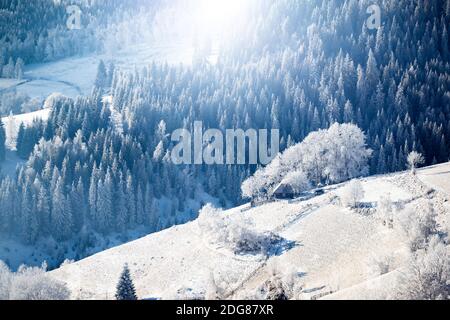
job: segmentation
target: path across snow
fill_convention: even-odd
[[[74,298],[112,298],[117,280],[124,264],[129,263],[139,297],[180,298],[188,292],[191,297],[203,297],[211,275],[226,288],[228,298],[244,298],[254,293],[259,286],[266,281],[274,265],[285,273],[295,273],[295,281],[304,289],[301,298],[316,298],[331,291],[346,292],[346,297],[351,297],[352,288],[357,288],[361,285],[368,290],[366,297],[384,295],[380,288],[387,288],[382,279],[390,279],[373,273],[373,260],[385,256],[393,256],[392,269],[402,268],[408,254],[403,234],[397,229],[388,229],[372,216],[365,216],[337,205],[335,200],[345,184],[330,189],[326,194],[306,201],[290,203],[286,201],[270,203],[247,210],[245,206],[224,212],[232,219],[248,218],[255,230],[277,232],[284,238],[298,244],[276,256],[238,256],[225,249],[211,246],[198,229],[196,221],[166,230],[109,250],[51,272],[51,276],[68,283]],[[382,194],[389,193],[393,201],[402,201],[413,207],[419,195],[394,183],[405,173],[362,179],[367,201],[377,201]],[[449,163],[435,171],[438,178],[440,172],[450,168]]]

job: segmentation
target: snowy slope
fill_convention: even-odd
[[[5,91],[18,86],[19,85],[26,82],[25,80],[21,80],[5,78],[0,78],[0,93],[3,91]]]
[[[16,146],[16,140],[19,128],[22,122],[26,126],[30,125],[35,119],[40,120],[47,120],[49,116],[51,109],[43,109],[37,111],[23,114],[6,117],[1,119],[5,126],[6,136],[6,145],[8,149],[14,150]]]
[[[328,188],[326,194],[306,201],[269,203],[252,209],[247,205],[223,213],[233,219],[248,219],[256,230],[270,230],[295,243],[293,247],[268,258],[261,255],[237,255],[225,248],[212,244],[199,228],[198,221],[193,221],[103,252],[76,263],[66,265],[50,273],[52,277],[67,282],[74,299],[113,299],[117,280],[124,264],[128,262],[140,297],[173,298],[198,297],[204,295],[212,273],[216,282],[225,284],[227,298],[245,298],[251,296],[268,277],[273,267],[286,274],[294,274],[295,280],[303,289],[298,299],[330,298],[334,299],[375,298],[385,298],[396,272],[381,276],[373,271],[373,261],[388,256],[392,257],[391,267],[393,271],[402,269],[408,254],[404,234],[396,228],[390,230],[372,216],[346,209],[339,205],[338,196],[345,184]],[[431,191],[425,183],[442,188],[430,195],[435,204],[446,203],[450,190],[448,183],[450,168],[449,163],[441,166],[422,169],[416,178],[407,173],[373,177],[362,180],[367,202],[376,202],[381,195],[389,194],[393,201],[407,206],[413,206]],[[436,207],[441,221],[448,219],[448,206]]]
[[[26,80],[19,83],[5,79],[0,79],[0,89],[16,88],[17,92],[25,94],[33,98],[39,98],[42,100],[51,94],[56,92],[64,95],[68,97],[75,98],[80,95],[86,95],[90,93],[95,80],[98,64],[101,59],[107,62],[114,61],[116,68],[126,71],[132,71],[136,68],[140,68],[153,62],[166,62],[170,64],[191,64],[193,53],[192,45],[187,43],[179,43],[172,45],[164,45],[144,44],[137,46],[132,46],[125,50],[114,52],[114,56],[107,54],[94,54],[78,57],[77,56],[52,62],[27,65],[25,71],[24,76]]]
[[[442,164],[427,168],[418,172],[418,175],[421,181],[433,188],[445,193],[450,194],[450,167],[446,164]]]
[[[6,151],[5,160],[2,162],[0,162],[1,172],[2,176],[3,174],[10,177],[14,177],[16,174],[16,169],[25,163],[25,161],[19,158],[15,152],[7,149]]]

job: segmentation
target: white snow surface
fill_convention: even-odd
[[[373,214],[343,208],[339,203],[338,196],[345,184],[327,188],[326,194],[306,201],[285,201],[269,203],[251,209],[249,204],[223,212],[233,220],[245,218],[255,230],[275,232],[285,239],[297,243],[293,247],[273,256],[253,255],[239,255],[224,247],[213,245],[200,230],[197,221],[192,222],[166,230],[100,253],[75,263],[69,264],[50,272],[50,276],[67,283],[74,299],[114,299],[115,288],[124,264],[128,262],[139,298],[183,299],[191,297],[202,297],[207,290],[208,282],[212,274],[217,283],[226,283],[226,299],[249,298],[268,278],[274,266],[284,274],[294,274],[295,282],[301,284],[302,290],[297,299],[386,299],[399,270],[403,268],[409,254],[404,234],[397,228],[391,229],[382,225]],[[437,204],[445,201],[449,191],[448,176],[450,169],[450,162],[440,166],[422,169],[415,178],[408,172],[362,179],[366,202],[377,202],[380,196],[388,194],[394,202],[400,202],[407,206],[413,206],[424,197],[424,182],[443,189],[434,194],[432,200]],[[383,275],[374,273],[372,260],[386,256],[393,257],[390,273]],[[448,220],[449,212],[448,207],[442,206],[437,211],[441,220]]]
[[[2,121],[5,126],[6,136],[6,145],[8,149],[15,150],[16,146],[16,141],[19,128],[22,122],[26,127],[32,124],[34,120],[43,120],[43,121],[47,120],[50,114],[51,109],[42,109],[37,111],[23,114],[5,117],[1,118]]]
[[[52,62],[27,65],[25,69],[24,77],[25,81],[19,83],[5,79],[0,79],[0,87],[10,88],[15,87],[18,92],[26,94],[32,98],[39,98],[43,100],[52,93],[56,92],[75,99],[78,95],[88,95],[91,91],[96,77],[98,65],[101,59],[107,64],[112,60],[118,70],[133,71],[149,65],[154,62],[166,62],[170,64],[189,64],[192,62],[193,50],[192,45],[187,43],[178,43],[171,45],[166,45],[144,44],[132,46],[125,50],[114,52],[114,55],[106,54],[92,54],[84,56],[76,56]]]

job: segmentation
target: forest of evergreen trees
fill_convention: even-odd
[[[177,128],[191,129],[194,121],[202,121],[206,128],[219,128],[223,129],[280,128],[282,150],[301,141],[311,132],[321,128],[328,128],[334,123],[353,123],[363,130],[373,154],[370,160],[370,174],[393,172],[406,169],[408,153],[415,150],[425,155],[427,164],[449,161],[450,152],[450,51],[448,33],[450,22],[450,1],[400,0],[378,0],[382,11],[382,28],[369,31],[365,26],[366,10],[372,1],[344,0],[299,1],[285,0],[274,1],[264,0],[258,2],[244,32],[240,32],[220,55],[218,63],[213,65],[201,60],[190,66],[159,64],[144,66],[134,72],[115,71],[114,64],[100,64],[95,88],[90,96],[73,100],[62,97],[54,100],[49,121],[36,121],[31,127],[20,127],[17,152],[28,163],[18,170],[16,178],[3,178],[0,187],[0,232],[30,244],[43,237],[51,236],[60,241],[77,238],[95,232],[105,235],[132,229],[139,225],[146,225],[150,231],[155,231],[194,217],[196,213],[184,214],[187,202],[202,190],[217,198],[223,206],[242,203],[240,184],[258,168],[251,166],[176,166],[170,162],[170,133]],[[26,62],[41,60],[37,46],[31,45],[32,51],[28,56],[17,50]],[[171,208],[161,208],[159,199],[171,199]],[[105,94],[113,96],[111,103],[104,99]],[[119,113],[120,119],[111,116],[111,112]],[[84,39],[94,46],[96,42]]]
[[[115,29],[116,25],[141,11],[142,6],[145,6],[147,19],[151,20],[155,13],[154,9],[161,5],[159,0],[110,0],[90,1],[80,0],[76,1],[68,0],[35,0],[31,1],[17,0],[0,0],[0,77],[11,78],[20,78],[24,64],[53,61],[71,56],[103,51],[109,34],[129,31]],[[80,10],[81,25],[79,29],[73,30],[67,28],[67,22],[71,16],[66,7],[76,4]]]

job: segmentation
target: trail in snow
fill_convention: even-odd
[[[292,217],[287,222],[280,226],[274,229],[274,233],[280,234],[285,231],[290,227],[295,224],[296,224],[301,220],[307,217],[315,212],[324,206],[329,204],[334,201],[335,197],[331,197],[333,198],[328,198],[321,202],[314,204],[307,204],[302,210]],[[227,299],[234,296],[241,290],[245,288],[246,284],[250,282],[259,275],[262,270],[267,267],[269,261],[271,257],[270,256],[266,256],[263,262],[247,277],[235,288],[228,293],[224,298]]]
[[[103,299],[106,292],[112,291],[125,262],[130,264],[139,296],[168,298],[183,297],[182,289],[186,288],[200,297],[207,289],[210,273],[219,276],[219,285],[226,289],[226,298],[244,298],[255,293],[270,276],[271,267],[275,267],[282,275],[295,275],[295,284],[306,290],[298,291],[298,299],[322,298],[322,295],[345,290],[345,297],[358,297],[356,290],[358,284],[368,283],[364,288],[367,297],[375,297],[378,286],[384,288],[386,279],[373,272],[373,258],[380,259],[386,256],[394,257],[390,268],[395,271],[405,265],[409,251],[401,230],[387,228],[373,216],[367,216],[358,211],[344,208],[336,203],[335,197],[340,195],[345,183],[324,195],[302,202],[275,202],[247,210],[245,206],[223,212],[233,220],[249,219],[256,232],[275,232],[285,239],[296,241],[299,245],[276,256],[235,256],[229,250],[207,243],[195,222],[169,229],[101,253],[51,272],[50,276],[67,283],[73,293],[86,292],[89,297]],[[414,182],[414,191],[405,189],[411,178],[403,172],[397,174],[361,179],[366,194],[364,200],[376,204],[380,196],[389,194],[392,201],[404,203],[407,209],[412,209],[429,198],[437,205],[442,201],[437,193],[427,193],[430,187],[424,188],[419,181]],[[441,172],[450,170],[450,163],[437,172],[435,184],[445,177]],[[436,211],[443,221],[449,214],[437,207]]]
[[[71,82],[63,80],[53,79],[55,78],[43,77],[36,77],[30,76],[32,77],[27,77],[27,81],[23,83],[19,84],[22,85],[29,82],[36,81],[45,81],[57,83],[65,85],[70,87],[77,91],[77,92],[79,95],[83,95],[83,93],[80,87],[77,85]]]
[[[32,81],[31,79],[24,79],[19,82],[11,86],[4,88],[0,88],[0,94],[5,93],[12,90],[16,88]]]

